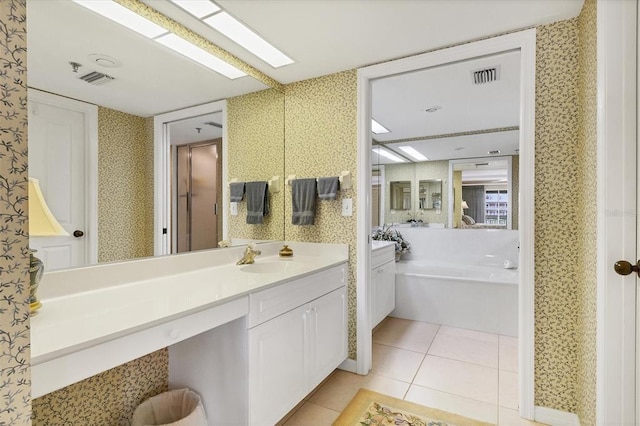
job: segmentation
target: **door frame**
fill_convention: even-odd
[[[370,234],[371,224],[370,212],[371,204],[370,190],[371,186],[371,80],[383,77],[481,56],[517,49],[521,51],[520,171],[519,235],[520,239],[519,276],[519,362],[520,416],[529,419],[534,419],[534,208],[535,94],[536,28],[522,31],[371,66],[358,70],[358,179],[357,238],[357,350],[356,371],[360,374],[367,374],[371,368],[372,352],[370,290],[369,292],[371,244]]]
[[[82,113],[84,117],[84,126],[85,148],[84,159],[85,191],[85,266],[98,263],[98,259],[98,109],[96,105],[31,88],[28,88],[27,102],[34,101],[56,107]]]
[[[597,193],[598,206],[597,227],[597,295],[596,424],[638,424],[636,401],[636,340],[637,277],[623,277],[616,274],[612,267],[615,261],[623,259],[634,262],[637,258],[637,166],[638,162],[636,125],[638,121],[637,110],[637,41],[638,1],[609,0],[597,2]]]
[[[171,235],[173,235],[171,213],[171,150],[169,134],[169,124],[176,121],[222,111],[222,157],[222,231],[223,239],[227,239],[228,206],[227,176],[227,104],[226,100],[221,100],[172,112],[156,115],[154,119],[154,256],[171,254]]]

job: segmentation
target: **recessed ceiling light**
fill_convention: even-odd
[[[170,0],[175,4],[199,19],[217,12],[221,10],[219,6],[208,0]]]
[[[118,60],[110,56],[101,54],[91,54],[87,56],[90,60],[98,65],[109,68],[117,68],[121,66],[121,62]]]
[[[234,79],[247,75],[240,70],[224,61],[189,42],[174,34],[171,33],[155,39],[156,41],[173,50],[229,78]]]
[[[488,154],[492,155],[499,154],[502,152],[499,150],[490,150],[492,151],[488,151]]]
[[[373,152],[390,160],[396,162],[405,162],[405,160],[381,147],[376,147],[371,149]]]
[[[241,46],[271,65],[272,67],[276,68],[293,63],[294,61],[254,32],[226,12],[221,12],[203,20],[207,24]]]
[[[372,128],[372,132],[375,134],[380,134],[389,133],[390,131],[374,119],[372,117],[372,125],[371,123]]]
[[[436,112],[444,107],[437,105],[425,109],[425,112],[430,113]]]
[[[169,32],[167,30],[125,7],[112,1],[78,0],[72,0],[77,4],[93,11],[142,35],[149,38],[153,38]]]
[[[418,161],[428,161],[428,158],[412,147],[410,146],[402,146],[398,148],[413,158]]]

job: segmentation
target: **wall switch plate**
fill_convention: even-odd
[[[238,203],[236,202],[231,202],[230,205],[230,214],[233,216],[237,216],[238,214]]]
[[[342,199],[342,216],[352,216],[353,212],[352,211],[352,198]]]

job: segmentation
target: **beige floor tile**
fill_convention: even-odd
[[[382,376],[388,377],[406,382],[411,382],[419,368],[425,355],[421,353],[378,344],[373,344],[373,360],[372,358],[373,367],[371,373]]]
[[[498,420],[498,413],[496,405],[430,389],[412,384],[405,399],[412,402],[432,408],[435,408],[485,422],[496,424]]]
[[[438,333],[440,335],[446,335],[456,337],[473,339],[475,340],[493,343],[497,344],[499,340],[499,335],[493,333],[489,333],[467,329],[460,328],[447,326],[440,326]]]
[[[343,371],[337,370],[326,383],[322,386],[310,397],[309,402],[340,412],[344,409],[356,394],[360,388],[370,389],[370,390],[401,399],[403,398],[409,386],[409,383],[399,381],[386,377],[378,376],[370,373],[367,377]]]
[[[499,368],[502,370],[506,370],[514,372],[518,372],[518,338],[499,335]]]
[[[521,418],[516,410],[513,410],[502,407],[498,407],[498,426],[543,426],[543,424],[541,423],[531,421]]]
[[[339,412],[325,408],[309,402],[307,402],[288,419],[284,426],[307,426],[311,425],[316,426],[331,426],[340,414]]]
[[[473,363],[494,368],[498,368],[498,335],[468,330],[442,326],[438,332],[434,340],[429,349],[428,354],[451,359]]]
[[[439,326],[434,324],[414,321],[391,317],[388,317],[377,329],[373,336],[373,342],[376,343],[417,352],[426,353],[434,338],[438,330]]]
[[[503,370],[499,370],[499,388],[498,405],[507,408],[517,410],[519,406],[518,389],[518,373]]]
[[[498,404],[498,370],[492,368],[470,363],[427,355],[414,380],[414,384],[433,389],[493,404]]]

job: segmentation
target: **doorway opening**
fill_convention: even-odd
[[[519,243],[517,281],[519,356],[519,410],[521,416],[530,419],[534,417],[533,390],[533,329],[534,325],[533,306],[533,204],[534,168],[535,30],[528,30],[498,37],[360,69],[358,73],[358,157],[358,193],[363,195],[359,198],[358,214],[358,254],[362,253],[363,262],[358,261],[358,334],[357,373],[366,374],[371,368],[372,352],[371,321],[372,317],[371,282],[371,246],[372,165],[372,139],[380,135],[372,135],[372,118],[378,119],[373,110],[373,87],[375,81],[389,77],[403,75],[418,70],[444,66],[475,58],[480,58],[507,52],[519,51],[519,101],[515,109],[519,118],[519,128],[493,129],[515,131],[518,137],[519,168],[518,172],[520,188],[517,239]],[[446,218],[449,212],[443,212],[449,201],[442,198],[449,193],[443,190],[452,183],[427,176],[421,183],[418,178],[413,186],[416,190],[415,205],[419,207],[422,200],[420,195],[421,185],[426,187],[425,194],[431,194],[430,202],[425,195],[425,206],[430,207],[434,212],[418,208],[416,216],[427,216],[432,213],[439,217]],[[399,144],[394,156],[411,157],[411,150],[400,150],[399,145],[417,141],[409,136],[398,135],[373,151],[387,151],[389,144]],[[406,222],[408,214],[389,209],[385,214],[384,223]],[[428,115],[432,111],[443,112],[442,105],[436,103],[419,106],[418,111]],[[388,167],[384,170],[389,179],[392,174]],[[466,231],[452,230],[463,236]],[[468,157],[482,157],[477,152]],[[430,187],[439,184],[442,188],[434,189]],[[391,220],[394,213],[399,220]],[[462,216],[462,199],[459,204]],[[449,136],[468,136],[453,134]]]

